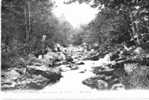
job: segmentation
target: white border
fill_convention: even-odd
[[[53,91],[53,93],[45,92],[41,93],[43,92],[34,91],[30,92],[32,91],[8,91],[10,92],[6,91],[4,92],[0,91],[0,100],[45,100],[43,99],[47,100],[51,99],[53,100],[57,100],[62,99],[60,100],[66,99],[70,99],[68,100],[73,99],[71,100],[81,99],[79,100],[86,99],[99,100],[100,97],[100,100],[104,100],[108,99],[108,100],[112,98],[117,100],[118,99],[122,99],[122,98],[126,100],[126,99],[137,100],[143,99],[148,100],[149,98],[149,90],[124,90],[122,91],[99,91],[99,93],[87,92],[88,91],[84,92],[76,92],[78,93],[71,91],[73,92],[57,91]],[[0,16],[1,14],[1,8],[0,9]],[[0,43],[1,45],[1,40],[2,39],[0,38]],[[0,18],[0,23],[1,21],[1,16]],[[1,29],[1,25],[0,24],[0,29]],[[1,7],[1,3],[0,3],[0,7]],[[1,37],[1,34],[0,35],[0,36]],[[1,54],[1,50],[0,52]],[[1,60],[1,56],[0,59]],[[0,63],[1,65],[1,62]],[[1,0],[0,1],[1,2]],[[1,30],[0,31],[1,32]]]

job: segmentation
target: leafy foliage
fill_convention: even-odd
[[[67,39],[69,35],[70,32],[67,31],[71,29],[70,28],[68,24],[67,26],[67,22],[59,22],[52,13],[52,9],[53,5],[51,1],[47,0],[42,1],[40,0],[3,0],[2,3],[2,41],[3,47],[2,45],[3,50],[2,51],[2,66],[4,67],[3,63],[4,64],[8,64],[7,67],[13,65],[14,61],[10,62],[8,58],[13,59],[14,57],[19,59],[19,57],[24,57],[31,53],[35,54],[40,52],[45,51],[46,47],[49,47],[53,49],[54,47],[55,42],[57,42],[64,45],[69,43]],[[43,35],[46,35],[46,38],[44,42],[42,41]]]
[[[148,43],[144,41],[143,36],[149,33],[149,18],[148,14],[149,8],[148,9],[149,3],[149,1],[147,0],[69,0],[68,3],[77,2],[77,1],[81,3],[85,2],[91,4],[92,7],[97,7],[101,10],[99,13],[94,21],[90,23],[88,27],[84,29],[85,31],[83,35],[87,36],[86,39],[82,37],[84,41],[85,40],[86,40],[90,41],[95,40],[99,42],[100,43],[102,43],[110,40],[111,42],[116,43],[128,42],[131,40],[135,41],[137,45],[143,46],[141,45],[147,45]],[[101,9],[101,5],[103,5],[105,6]]]

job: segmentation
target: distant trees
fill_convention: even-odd
[[[25,40],[23,39],[25,36],[25,26],[24,22],[25,20],[23,19],[25,18],[24,15],[23,11],[24,13],[25,2],[22,0],[23,1],[19,0],[14,0],[12,3],[12,0],[3,0],[2,3],[2,42],[6,42],[4,43],[9,44],[9,42],[11,43],[13,38],[11,37],[13,37],[20,40]],[[21,31],[21,35],[20,33]]]
[[[149,36],[149,1],[147,0],[71,0],[67,3],[71,3],[77,1],[81,2],[80,3],[84,2],[93,4],[90,6],[94,7],[98,7],[99,6],[99,10],[100,10],[100,6],[99,5],[104,5],[104,6],[103,10],[102,8],[95,20],[89,24],[88,28],[85,29],[89,31],[90,31],[89,35],[88,39],[95,39],[101,43],[110,41],[112,41],[108,43],[119,43],[126,42],[126,43],[131,40],[133,40],[135,41],[137,45],[142,45],[142,43],[145,44],[146,39],[142,39]],[[95,37],[93,38],[89,38],[90,37]],[[86,32],[87,34],[89,33],[87,32]]]
[[[105,3],[106,6],[110,8],[115,10],[119,15],[123,15],[125,17],[125,21],[126,20],[130,27],[128,28],[129,32],[130,33],[132,38],[136,38],[136,40],[137,44],[141,44],[140,37],[141,39],[141,34],[143,35],[144,33],[148,33],[149,31],[149,27],[148,29],[149,25],[147,24],[149,21],[148,22],[149,18],[149,1],[147,0],[108,0],[110,1],[106,0],[102,3]],[[143,28],[144,30],[144,31],[142,30]]]
[[[52,47],[53,42],[58,42],[62,44],[66,44],[70,42],[70,33],[72,34],[73,33],[72,29],[69,24],[65,21],[61,22],[54,17],[51,11],[53,6],[53,3],[49,0],[43,0],[45,1],[37,0],[3,0],[2,3],[2,42],[8,46],[11,47],[15,47],[13,46],[16,42],[23,46],[21,49],[25,47],[29,49],[26,51],[33,51],[38,49],[36,48],[40,48],[40,41],[42,37],[43,33],[44,34],[48,35],[47,36],[46,44]],[[83,42],[91,43],[98,42],[99,44],[103,44],[104,42],[109,41],[113,43],[120,43],[129,41],[131,39],[135,40],[138,45],[144,44],[147,40],[148,42],[149,24],[149,1],[147,0],[68,0],[67,4],[75,2],[75,1],[90,3],[92,7],[98,7],[99,5],[99,10],[101,10],[94,21],[91,22],[87,27],[83,27],[81,32],[74,35],[73,42],[80,44]],[[104,8],[100,9],[100,5],[104,5]]]
[[[18,44],[20,44],[18,48],[27,48],[20,51],[25,50],[27,50],[23,52],[29,53],[33,51],[42,48],[40,47],[42,35],[46,35],[47,36],[46,40],[47,46],[48,44],[51,48],[54,43],[55,42],[59,42],[63,44],[66,44],[67,42],[67,38],[69,31],[68,31],[71,27],[68,26],[70,25],[66,25],[66,22],[62,22],[60,23],[53,15],[51,11],[52,11],[53,3],[49,0],[43,0],[45,1],[39,0],[2,0],[2,42],[6,45],[12,48]]]
[[[67,31],[72,27],[68,27],[67,23],[65,22],[59,22],[52,13],[52,9],[53,5],[51,1],[49,0],[2,0],[2,15],[1,13],[2,21],[2,64],[3,68],[7,66],[7,67],[16,66],[15,62],[20,62],[20,57],[25,57],[29,55],[29,54],[36,53],[40,52],[43,48],[42,44],[43,44],[41,40],[43,35],[46,35],[47,38],[45,40],[44,45],[48,46],[53,49],[55,42],[58,42],[62,44],[67,44],[68,41],[67,38],[69,35],[70,31]]]

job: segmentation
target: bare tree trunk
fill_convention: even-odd
[[[31,31],[30,24],[30,3],[31,2],[27,1],[25,3],[24,13],[25,17],[25,25],[26,35],[25,40],[26,38],[26,42],[28,42],[30,37],[30,29]]]
[[[29,31],[28,36],[28,40],[30,40],[30,36],[31,32],[30,34],[31,30],[31,21],[30,23],[31,14],[30,9],[31,11],[30,6],[30,2],[28,0],[27,4],[28,2],[28,29]]]
[[[138,27],[139,29],[138,25],[138,21],[135,21],[136,32],[137,40],[138,45],[142,44],[140,42],[139,36],[140,37],[139,31]]]
[[[27,41],[28,28],[27,25],[27,8],[25,3],[24,10],[24,17],[25,21],[24,19],[25,23],[24,21],[25,25],[25,41]]]

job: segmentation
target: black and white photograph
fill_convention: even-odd
[[[35,93],[42,98],[41,94],[62,94],[87,93],[88,97],[93,97],[98,95],[98,97],[103,96],[98,94],[106,91],[108,92],[106,96],[108,97],[109,92],[118,92],[124,91],[127,93],[132,90],[139,91],[146,90],[144,91],[149,91],[149,0],[1,0],[1,92],[7,95],[7,93],[30,93]],[[77,96],[73,95],[76,99]]]

